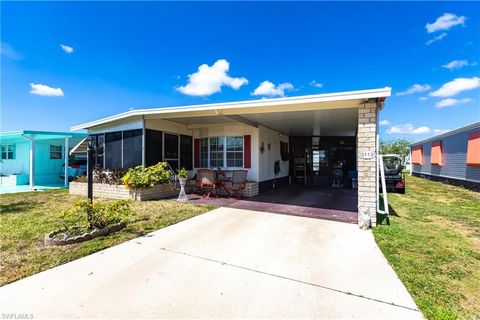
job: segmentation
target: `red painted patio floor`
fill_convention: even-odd
[[[282,214],[323,219],[351,223],[357,223],[357,189],[324,188],[290,185],[266,192],[254,197],[241,199],[225,198],[215,198],[207,199],[195,194],[188,195],[189,201],[193,203],[209,204],[217,206],[227,207]]]

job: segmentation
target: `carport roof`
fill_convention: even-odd
[[[0,134],[0,143],[6,143],[23,142],[27,139],[44,140],[48,140],[70,138],[77,138],[79,139],[84,138],[87,136],[85,133],[65,132],[57,132],[41,131],[23,130],[18,131],[2,132]]]
[[[252,100],[233,102],[197,105],[143,109],[130,110],[130,111],[72,127],[73,131],[92,128],[109,123],[130,118],[138,118],[142,117],[157,118],[170,118],[216,116],[227,115],[231,116],[243,114],[270,113],[270,112],[291,111],[320,110],[322,109],[356,107],[363,101],[373,99],[381,99],[381,103],[387,97],[391,96],[391,88],[387,87],[375,89],[331,93],[269,99]]]

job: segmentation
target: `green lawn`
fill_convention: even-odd
[[[81,197],[69,195],[67,190],[51,190],[43,192],[34,192],[0,195],[0,286],[95,252],[147,233],[176,223],[211,210],[213,206],[203,206],[181,203],[169,200],[138,202],[132,202],[131,206],[136,212],[126,228],[119,232],[108,236],[96,238],[82,243],[58,247],[44,247],[43,240],[45,234],[61,227],[61,212]]]
[[[389,194],[389,202],[393,210],[388,226],[387,221],[373,230],[376,240],[384,254],[412,295],[419,308],[428,319],[480,319],[480,193],[441,183],[419,178],[407,176],[407,191],[405,195],[397,194]]]

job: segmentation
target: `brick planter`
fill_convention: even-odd
[[[172,197],[177,195],[178,191],[174,189],[174,185],[170,183],[156,186],[151,188],[132,189],[128,189],[123,185],[113,185],[97,183],[93,183],[93,195],[96,197],[102,197],[114,199],[132,199],[138,201],[152,200]],[[87,196],[87,183],[83,182],[70,182],[69,187],[69,194]]]

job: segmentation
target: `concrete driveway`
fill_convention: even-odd
[[[31,314],[35,318],[370,318],[406,319],[422,317],[411,297],[379,250],[370,231],[360,231],[356,225],[308,218],[228,208],[220,208],[145,236],[41,273],[0,288],[0,313]]]

